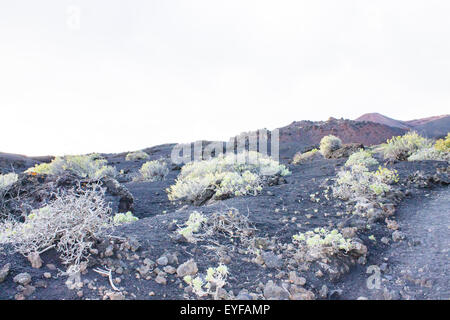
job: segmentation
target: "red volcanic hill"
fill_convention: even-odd
[[[330,118],[328,121],[296,121],[285,127],[280,128],[280,155],[284,158],[292,157],[297,151],[302,151],[306,148],[317,145],[324,136],[332,134],[338,137],[345,143],[361,143],[365,145],[370,145],[379,144],[384,142],[392,137],[404,134],[407,130],[401,128],[389,126],[385,124],[365,121],[365,122],[343,119]]]
[[[450,130],[450,115],[445,115],[435,116],[424,118],[407,121],[396,120],[383,115],[378,113],[367,113],[354,120],[356,121],[377,123],[408,130],[414,130],[427,137],[434,138],[439,138],[445,136]]]

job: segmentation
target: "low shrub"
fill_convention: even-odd
[[[199,212],[195,211],[190,214],[190,215],[188,219],[185,224],[185,226],[177,230],[177,232],[190,242],[194,242],[194,243],[198,240],[194,235],[194,233],[197,233],[200,229],[202,225],[202,224],[206,223],[207,219],[204,215]]]
[[[225,265],[221,264],[214,268],[211,267],[207,269],[206,275],[203,280],[203,278],[199,276],[193,278],[189,275],[184,277],[183,279],[186,283],[192,287],[192,291],[199,297],[204,297],[210,295],[216,300],[220,299],[219,298],[219,293],[221,289],[225,286],[228,273],[228,269]]]
[[[149,155],[143,151],[135,151],[127,154],[125,158],[126,161],[145,160],[149,159]]]
[[[403,161],[408,159],[412,155],[416,152],[421,149],[430,148],[432,145],[431,141],[421,136],[415,132],[409,132],[402,136],[397,136],[390,139],[384,144],[383,143],[380,147],[385,159],[393,161],[396,160]]]
[[[209,160],[197,161],[189,163],[183,166],[175,184],[167,189],[169,200],[184,199],[190,201],[195,202],[202,198],[208,190],[211,194],[209,198],[219,199],[250,194],[256,195],[262,189],[265,179],[276,176],[285,176],[291,173],[285,166],[280,164],[267,156],[252,151],[242,153],[237,155],[233,154],[223,155]]]
[[[113,221],[114,225],[118,225],[125,224],[137,221],[140,219],[136,217],[132,214],[133,213],[129,211],[126,213],[118,213],[114,215]]]
[[[430,147],[428,148],[424,148],[417,151],[415,153],[408,157],[408,161],[420,161],[429,160],[446,161],[450,161],[450,153],[448,152],[440,151],[434,147]]]
[[[312,158],[313,156],[319,152],[320,151],[316,148],[309,151],[302,153],[297,153],[293,158],[293,164],[298,164]]]
[[[331,231],[325,228],[317,228],[312,231],[297,234],[293,236],[293,241],[299,248],[302,251],[308,255],[310,260],[314,260],[335,255],[342,251],[347,253],[356,247],[351,239],[346,239],[339,231],[335,229]]]
[[[18,175],[14,173],[9,173],[7,174],[0,174],[0,200],[1,200],[11,187],[12,185],[18,181]]]
[[[450,133],[448,133],[445,139],[441,139],[437,140],[434,146],[434,147],[437,151],[449,153],[450,151]]]
[[[167,165],[164,161],[156,160],[152,160],[154,161],[149,161],[143,164],[139,171],[139,175],[134,178],[135,181],[151,181],[149,182],[155,181],[164,180],[166,176],[169,172]]]
[[[56,195],[56,199],[45,207],[34,210],[26,217],[24,222],[10,221],[5,222],[0,225],[0,242],[11,244],[16,251],[27,257],[38,255],[51,248],[55,248],[59,254],[63,264],[69,265],[71,272],[78,272],[81,263],[88,260],[89,251],[97,240],[104,236],[113,225],[110,215],[110,209],[104,201],[105,190],[96,185],[86,189],[72,189]]]
[[[352,154],[350,156],[345,164],[345,166],[349,167],[351,166],[358,165],[368,167],[379,164],[377,160],[373,158],[371,152],[361,149],[359,151]]]
[[[331,153],[332,152],[338,149],[342,146],[342,140],[337,137],[333,135],[329,135],[324,137],[323,137],[320,142],[320,151],[324,157],[329,157]]]
[[[111,166],[107,166],[107,161],[96,154],[89,155],[70,155],[62,157],[57,157],[50,163],[46,163],[40,164],[25,171],[28,173],[55,175],[59,175],[67,171],[72,173],[82,178],[87,178],[99,180],[104,177],[113,177],[117,175],[115,168]]]

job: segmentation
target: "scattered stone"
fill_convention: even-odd
[[[46,266],[49,270],[53,271],[57,270],[56,266],[53,264],[47,264]]]
[[[27,297],[33,294],[35,290],[35,287],[30,285],[26,285],[23,291],[22,292],[23,295]]]
[[[265,252],[263,253],[262,254],[262,259],[263,259],[265,264],[268,268],[275,269],[281,268],[283,264],[282,259],[278,256],[276,255],[272,252]]]
[[[50,279],[52,276],[50,272],[46,272],[43,274],[46,279]]]
[[[293,285],[290,289],[290,299],[293,300],[315,300],[315,296],[313,292],[306,289],[302,287],[300,287]]]
[[[114,252],[114,247],[111,245],[109,245],[105,250],[104,254],[106,257],[110,257],[113,256]]]
[[[356,299],[358,300],[368,300],[368,298],[363,296],[361,296]]]
[[[21,293],[19,293],[14,296],[15,300],[25,300],[25,296]]]
[[[328,294],[328,287],[325,285],[323,285],[320,290],[319,293],[320,297],[324,299],[327,298]]]
[[[174,274],[176,273],[176,269],[174,267],[170,266],[166,266],[163,268],[164,272],[165,272],[169,274]]]
[[[405,239],[405,236],[403,232],[397,230],[393,232],[392,237],[393,241],[396,242],[400,241]]]
[[[121,292],[108,292],[104,295],[104,299],[105,301],[108,297],[111,300],[125,300],[125,297],[123,293]]]
[[[81,290],[77,292],[77,296],[80,298],[82,298],[84,294],[83,291],[82,292]]]
[[[10,269],[10,263],[9,263],[5,265],[0,269],[0,283],[1,283],[5,280],[9,273]]]
[[[305,285],[306,281],[307,280],[303,277],[299,277],[295,271],[291,271],[289,274],[289,281],[294,284],[296,285],[300,285],[301,286]]]
[[[389,238],[385,237],[382,237],[381,240],[381,242],[387,245],[388,245],[390,241]]]
[[[177,273],[178,277],[183,277],[187,275],[195,275],[198,271],[197,265],[195,261],[191,259],[180,265],[177,269]]]
[[[289,299],[290,294],[286,290],[281,287],[274,284],[272,280],[269,280],[265,286],[264,289],[264,297],[269,300],[285,300]]]
[[[17,275],[16,275],[13,279],[14,282],[24,286],[28,285],[31,281],[31,277],[30,274],[26,273],[21,273]]]
[[[161,256],[158,260],[157,258],[157,262],[156,260],[157,264],[158,264],[162,266],[166,266],[168,263],[168,258],[165,256]]]
[[[32,268],[34,268],[38,269],[42,267],[43,262],[41,258],[40,257],[39,253],[33,252],[28,255],[27,258],[30,262],[32,266]]]
[[[155,278],[155,282],[157,282],[159,284],[166,285],[167,283],[167,282],[166,278],[160,275],[159,275]]]

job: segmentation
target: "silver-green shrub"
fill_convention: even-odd
[[[320,151],[324,157],[329,157],[331,153],[332,152],[338,149],[342,146],[342,140],[337,137],[333,135],[329,135],[324,137],[323,137],[320,142]]]
[[[139,171],[138,175],[133,179],[136,181],[157,181],[164,180],[169,172],[168,166],[167,166],[166,162],[159,160],[153,160],[147,162],[143,164]]]

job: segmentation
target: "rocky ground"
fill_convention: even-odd
[[[228,267],[229,275],[225,286],[218,292],[219,298],[227,299],[449,299],[448,249],[449,245],[449,191],[448,163],[435,161],[403,162],[387,165],[399,171],[400,181],[388,200],[389,226],[383,216],[368,220],[348,213],[348,204],[332,197],[329,191],[337,171],[345,164],[346,158],[332,159],[317,158],[298,165],[288,164],[292,174],[275,185],[265,187],[259,195],[239,197],[207,203],[201,206],[169,201],[165,189],[174,183],[180,168],[174,165],[164,181],[150,182],[133,182],[125,175],[135,172],[145,161],[125,161],[125,155],[106,155],[109,162],[125,173],[117,182],[103,181],[113,208],[123,211],[132,210],[140,220],[117,228],[112,237],[105,239],[98,244],[80,278],[71,282],[62,274],[65,269],[52,249],[40,255],[44,264],[39,268],[32,268],[29,261],[19,254],[11,254],[8,247],[0,247],[0,299],[196,299],[197,297],[181,278],[185,275],[205,274],[207,269],[222,263]],[[292,247],[292,235],[318,227],[337,228],[348,233],[361,244],[357,250],[320,261],[300,261]],[[199,211],[212,220],[220,213],[233,212],[232,236],[218,229],[192,243],[179,236],[176,231],[188,218],[193,211]],[[34,177],[24,177],[24,186],[40,186],[44,193],[62,183],[48,178],[33,184]],[[168,157],[171,148],[167,145],[146,151],[155,159]],[[111,271],[111,280],[95,271],[96,267]],[[34,192],[30,189],[29,198],[36,201]]]

